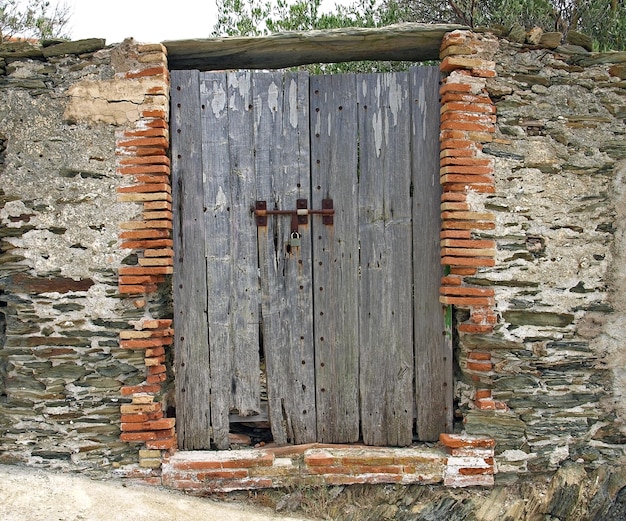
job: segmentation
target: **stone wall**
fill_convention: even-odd
[[[495,263],[479,263],[477,270],[464,271],[460,286],[483,292],[494,300],[479,303],[459,302],[456,309],[458,366],[457,395],[466,433],[493,436],[496,440],[496,458],[500,482],[521,473],[552,471],[571,459],[593,469],[622,459],[626,440],[624,395],[625,317],[624,178],[626,171],[626,113],[624,53],[592,54],[579,47],[565,46],[552,50],[475,35],[456,58],[456,68],[447,76],[448,83],[460,74],[472,80],[453,80],[470,84],[493,102],[497,119],[493,134],[480,136],[473,143],[479,150],[478,156],[493,165],[494,190],[465,190],[464,210],[474,212],[473,220],[486,225],[473,227],[471,239],[496,242]],[[496,74],[478,79],[472,59],[492,63]],[[493,320],[485,322],[485,303]]]
[[[120,236],[129,223],[144,221],[137,199],[120,197],[135,179],[123,172],[124,163],[137,154],[132,132],[146,132],[147,121],[161,121],[161,156],[167,148],[167,93],[162,80],[165,58],[162,46],[141,46],[130,40],[114,47],[106,47],[101,39],[49,45],[2,44],[0,52],[0,461],[106,469],[138,461],[137,447],[120,440],[120,403],[130,400],[120,390],[143,384],[146,378],[144,351],[120,348],[120,333],[152,316],[167,317],[167,299],[145,296],[149,288],[141,288],[141,299],[125,298],[130,292],[117,282],[120,269],[137,265],[139,255],[132,245],[120,244]]]
[[[492,483],[496,469],[496,485],[576,464],[584,472],[620,464],[626,442],[625,361],[626,221],[625,53],[595,54],[570,46],[553,49],[511,43],[487,34],[449,33],[442,47],[442,263],[450,268],[442,283],[441,302],[455,308],[456,393],[457,437],[444,437],[435,457],[438,467],[426,481],[454,486]],[[0,461],[108,470],[122,466],[125,474],[160,484],[163,474],[174,487],[190,456],[175,453],[175,419],[167,418],[171,336],[172,213],[169,181],[168,78],[165,48],[160,45],[141,45],[130,40],[112,48],[97,40],[45,46],[1,46],[0,55]],[[245,453],[227,457],[239,478],[265,472],[265,482],[286,484],[285,458],[259,457],[266,469],[256,469]],[[375,451],[337,456],[331,450],[325,455],[328,467],[315,472],[346,473],[341,483],[363,482],[366,472],[344,463],[358,457],[361,467],[371,466],[382,456]],[[376,482],[402,483],[408,479],[406,469],[385,452],[389,467],[379,466]],[[198,469],[222,469],[224,456],[214,452],[195,464]],[[211,490],[231,490],[228,476],[209,483]],[[311,470],[295,456],[291,463],[308,476]],[[179,479],[201,480],[195,471]]]

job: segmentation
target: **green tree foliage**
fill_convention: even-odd
[[[25,1],[11,0],[0,0],[0,41],[6,41],[14,39],[38,39],[65,38],[69,37],[66,29],[70,18],[70,8],[64,4],[51,5],[50,1],[42,0],[29,0]]]
[[[598,50],[613,49],[617,50],[626,48],[626,0],[427,0],[422,2],[413,0],[383,0],[380,9],[393,13],[397,21],[460,23],[473,27],[484,26],[490,27],[499,26],[506,28],[519,24],[527,29],[537,26],[547,31],[558,31],[566,35],[569,30],[576,30],[584,33],[593,38]]]
[[[597,50],[626,49],[626,0],[380,0],[355,0],[349,5],[335,5],[334,11],[322,13],[320,9],[321,0],[269,0],[218,0],[218,21],[213,32],[213,36],[251,36],[286,31],[339,28],[344,27],[376,27],[401,22],[444,23],[460,23],[474,28],[480,26],[510,28],[517,23],[527,29],[537,26],[547,31],[558,31],[566,35],[569,30],[577,30],[593,38]]]
[[[321,0],[225,0],[218,0],[218,21],[213,30],[212,37],[233,36],[259,36],[288,31],[303,31],[355,27],[378,27],[388,25],[396,21],[388,16],[388,12],[377,7],[376,0],[357,0],[351,5],[338,5],[330,12],[321,12]],[[341,72],[383,72],[393,70],[403,70],[412,64],[402,62],[361,61],[357,62],[313,65],[300,67],[312,73]]]

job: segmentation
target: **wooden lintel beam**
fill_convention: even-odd
[[[198,69],[203,71],[229,69],[269,69],[284,68],[314,63],[346,62],[362,60],[423,61],[438,60],[442,38],[447,32],[468,28],[462,25],[405,23],[379,28],[348,28],[302,32],[288,32],[259,37],[231,37],[169,41],[163,42],[168,52],[170,70]]]

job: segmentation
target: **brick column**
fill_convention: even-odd
[[[150,78],[149,88],[145,95],[140,119],[117,136],[116,151],[118,158],[117,173],[128,177],[129,184],[118,189],[118,200],[140,206],[140,215],[134,220],[122,224],[119,236],[122,248],[131,250],[137,257],[137,265],[119,267],[119,293],[133,300],[134,307],[146,309],[145,317],[129,324],[130,328],[120,332],[120,348],[144,351],[145,381],[139,385],[122,387],[121,394],[131,402],[121,405],[121,441],[142,443],[145,447],[139,451],[140,466],[148,469],[161,467],[161,451],[175,448],[175,419],[165,417],[164,403],[160,399],[167,376],[165,361],[167,351],[173,342],[172,320],[150,317],[149,301],[173,272],[172,207],[170,175],[170,160],[167,154],[169,145],[169,74],[165,47],[159,44],[138,45],[134,46],[136,69],[118,74],[118,79],[131,81]]]
[[[441,182],[443,186],[442,205],[441,262],[450,269],[442,280],[440,302],[470,311],[469,319],[458,326],[459,332],[466,334],[490,334],[497,320],[494,289],[475,286],[466,282],[466,277],[475,275],[479,269],[495,265],[495,240],[485,237],[495,226],[495,214],[484,209],[483,195],[495,192],[493,158],[482,153],[483,144],[492,141],[496,126],[496,109],[486,89],[486,79],[496,75],[494,57],[498,44],[497,39],[489,35],[481,35],[466,31],[455,31],[444,36],[441,49],[441,70],[444,77],[441,89]],[[477,383],[475,406],[486,409],[497,408],[488,389],[480,389],[482,380],[494,369],[490,352],[477,349],[466,354],[463,368]]]

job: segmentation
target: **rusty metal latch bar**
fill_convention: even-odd
[[[296,209],[292,210],[267,210],[267,201],[261,200],[256,201],[254,212],[257,226],[267,226],[267,215],[288,215],[292,217],[292,231],[297,231],[297,225],[308,224],[308,215],[322,215],[322,222],[326,225],[334,225],[334,208],[332,199],[322,199],[322,209],[316,210],[308,209],[308,203],[306,199],[298,199],[296,202]]]

